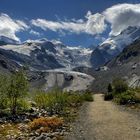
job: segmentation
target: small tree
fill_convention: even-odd
[[[8,88],[6,95],[7,93],[7,97],[9,100],[11,111],[11,112],[13,115],[17,113],[17,107],[18,99],[25,97],[27,95],[28,85],[27,87],[28,83],[27,85],[27,79],[23,71],[24,70],[21,70],[12,75],[9,81],[9,85]]]
[[[111,83],[109,83],[108,86],[108,93],[112,92],[113,90]]]

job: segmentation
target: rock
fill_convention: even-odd
[[[48,136],[47,137],[47,133],[42,133],[42,134],[34,139],[35,140],[46,140]]]
[[[29,111],[31,113],[32,113],[37,111],[37,108],[33,107],[31,107]]]
[[[140,127],[135,130],[140,131]]]
[[[29,139],[30,140],[35,140],[36,137],[34,136]]]
[[[53,137],[52,140],[57,140],[57,138],[55,137]]]
[[[1,118],[0,120],[0,124],[3,124],[3,120]]]
[[[60,134],[59,132],[54,132],[50,135],[55,136],[56,136]]]
[[[39,136],[39,133],[38,132],[34,132],[35,137],[36,136]]]
[[[30,119],[25,119],[24,121],[25,123],[29,123],[30,121]]]

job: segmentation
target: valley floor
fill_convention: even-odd
[[[140,116],[136,116],[138,115],[131,112],[121,109],[121,107],[116,105],[109,101],[104,101],[103,99],[103,95],[101,94],[97,94],[95,95],[94,96],[94,102],[87,103],[83,106],[81,108],[79,114],[78,120],[74,123],[74,127],[70,135],[65,138],[67,140],[140,140]]]

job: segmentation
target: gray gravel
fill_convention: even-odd
[[[140,120],[136,114],[130,111],[127,111],[123,109],[121,109],[122,107],[116,105],[111,102],[103,100],[102,94],[98,94],[94,96],[95,102],[87,103],[80,109],[79,116],[78,120],[74,123],[74,126],[70,135],[69,135],[64,139],[69,140],[140,140]]]

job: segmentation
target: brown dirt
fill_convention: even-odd
[[[77,120],[73,125],[74,126],[70,135],[69,135],[64,139],[69,140],[140,140],[140,118],[134,113],[121,109],[123,107],[118,106],[113,103],[109,101],[104,101],[103,99],[103,95],[101,94],[98,94],[94,95],[94,102],[84,104],[81,108],[79,112],[79,116]]]

